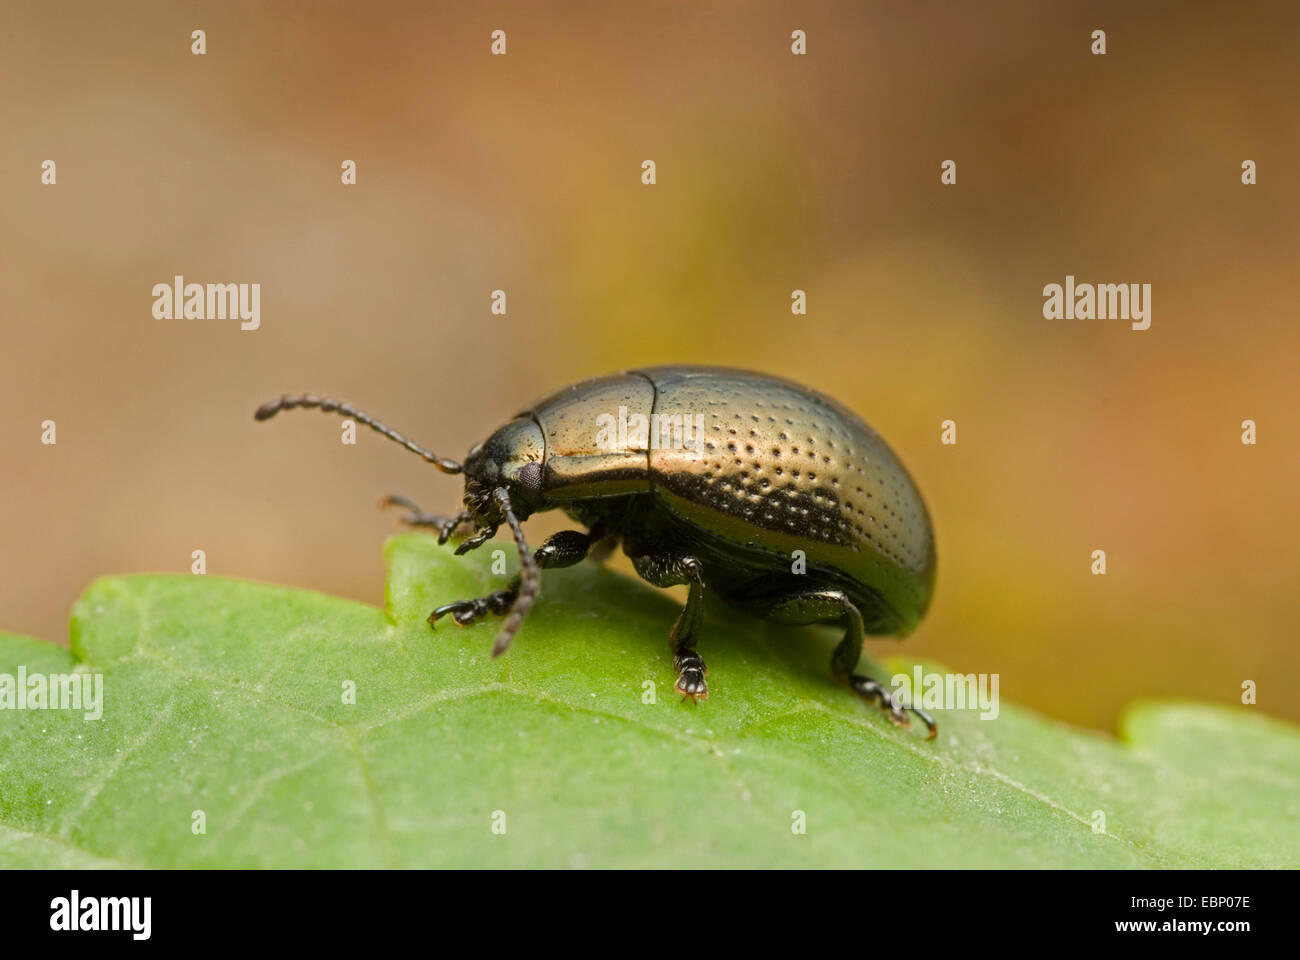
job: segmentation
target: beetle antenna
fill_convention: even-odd
[[[535,559],[525,539],[521,525],[513,511],[507,488],[495,488],[494,496],[503,511],[507,523],[510,527],[519,553],[521,568],[520,586],[516,598],[508,616],[494,642],[491,652],[493,659],[506,651],[534,603],[540,591],[540,572]]]
[[[415,443],[396,431],[349,404],[326,397],[320,397],[310,394],[289,394],[268,402],[259,407],[255,413],[255,420],[264,421],[281,411],[297,408],[317,408],[324,412],[335,412],[364,424],[387,438],[396,442],[420,456],[445,474],[460,474],[463,466],[456,461],[441,457]]]

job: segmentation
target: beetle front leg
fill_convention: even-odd
[[[489,613],[502,615],[510,610],[518,593],[521,578],[516,577],[507,588],[479,598],[457,601],[442,605],[431,612],[427,619],[430,626],[434,626],[437,620],[448,614],[452,614],[453,620],[458,626],[469,626]]]
[[[534,559],[540,568],[560,568],[574,565],[586,557],[590,548],[605,537],[603,530],[595,526],[586,533],[575,530],[560,531],[543,542],[534,552]],[[431,626],[446,614],[451,614],[455,623],[460,626],[470,625],[488,614],[503,615],[511,609],[519,592],[520,578],[516,577],[507,588],[479,598],[452,602],[439,607],[430,613],[428,620]]]

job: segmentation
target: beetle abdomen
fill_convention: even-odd
[[[724,538],[735,546],[769,555],[773,569],[791,569],[795,550],[805,551],[808,571],[830,571],[868,588],[895,613],[901,633],[910,629],[927,609],[936,559],[928,511],[906,469],[882,439],[861,419],[821,393],[780,379],[730,369],[677,366],[638,370],[655,385],[654,414],[701,415],[695,449],[660,446],[649,451],[650,481],[656,495],[672,513],[698,530],[702,537]]]

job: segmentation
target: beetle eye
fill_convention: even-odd
[[[535,461],[529,461],[520,468],[517,481],[522,488],[531,493],[537,493],[541,491],[542,483],[542,470],[540,464]]]

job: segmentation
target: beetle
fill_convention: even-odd
[[[910,725],[909,711],[923,721],[934,739],[935,721],[856,669],[867,634],[906,635],[921,621],[932,598],[936,561],[934,535],[925,502],[899,459],[874,430],[849,410],[819,392],[777,377],[719,367],[676,365],[629,370],[576,383],[534,402],[470,450],[463,464],[435,454],[347,403],[310,394],[290,394],[262,405],[254,415],[259,422],[291,408],[313,408],[351,418],[416,453],[443,473],[465,476],[463,507],[454,517],[424,513],[413,500],[394,495],[383,503],[405,509],[405,524],[437,530],[440,545],[459,534],[458,556],[478,547],[507,525],[518,549],[522,571],[508,587],[486,596],[447,603],[430,612],[430,625],[447,616],[464,627],[490,614],[506,616],[490,653],[504,654],[540,594],[540,569],[566,567],[621,543],[639,576],[655,586],[687,585],[688,597],[668,636],[680,695],[696,701],[708,696],[707,667],[697,650],[706,587],[754,616],[786,624],[838,623],[846,630],[831,659],[831,674],[869,702],[875,701],[899,727]],[[562,530],[531,551],[520,524],[533,514],[559,508],[586,530]]]

